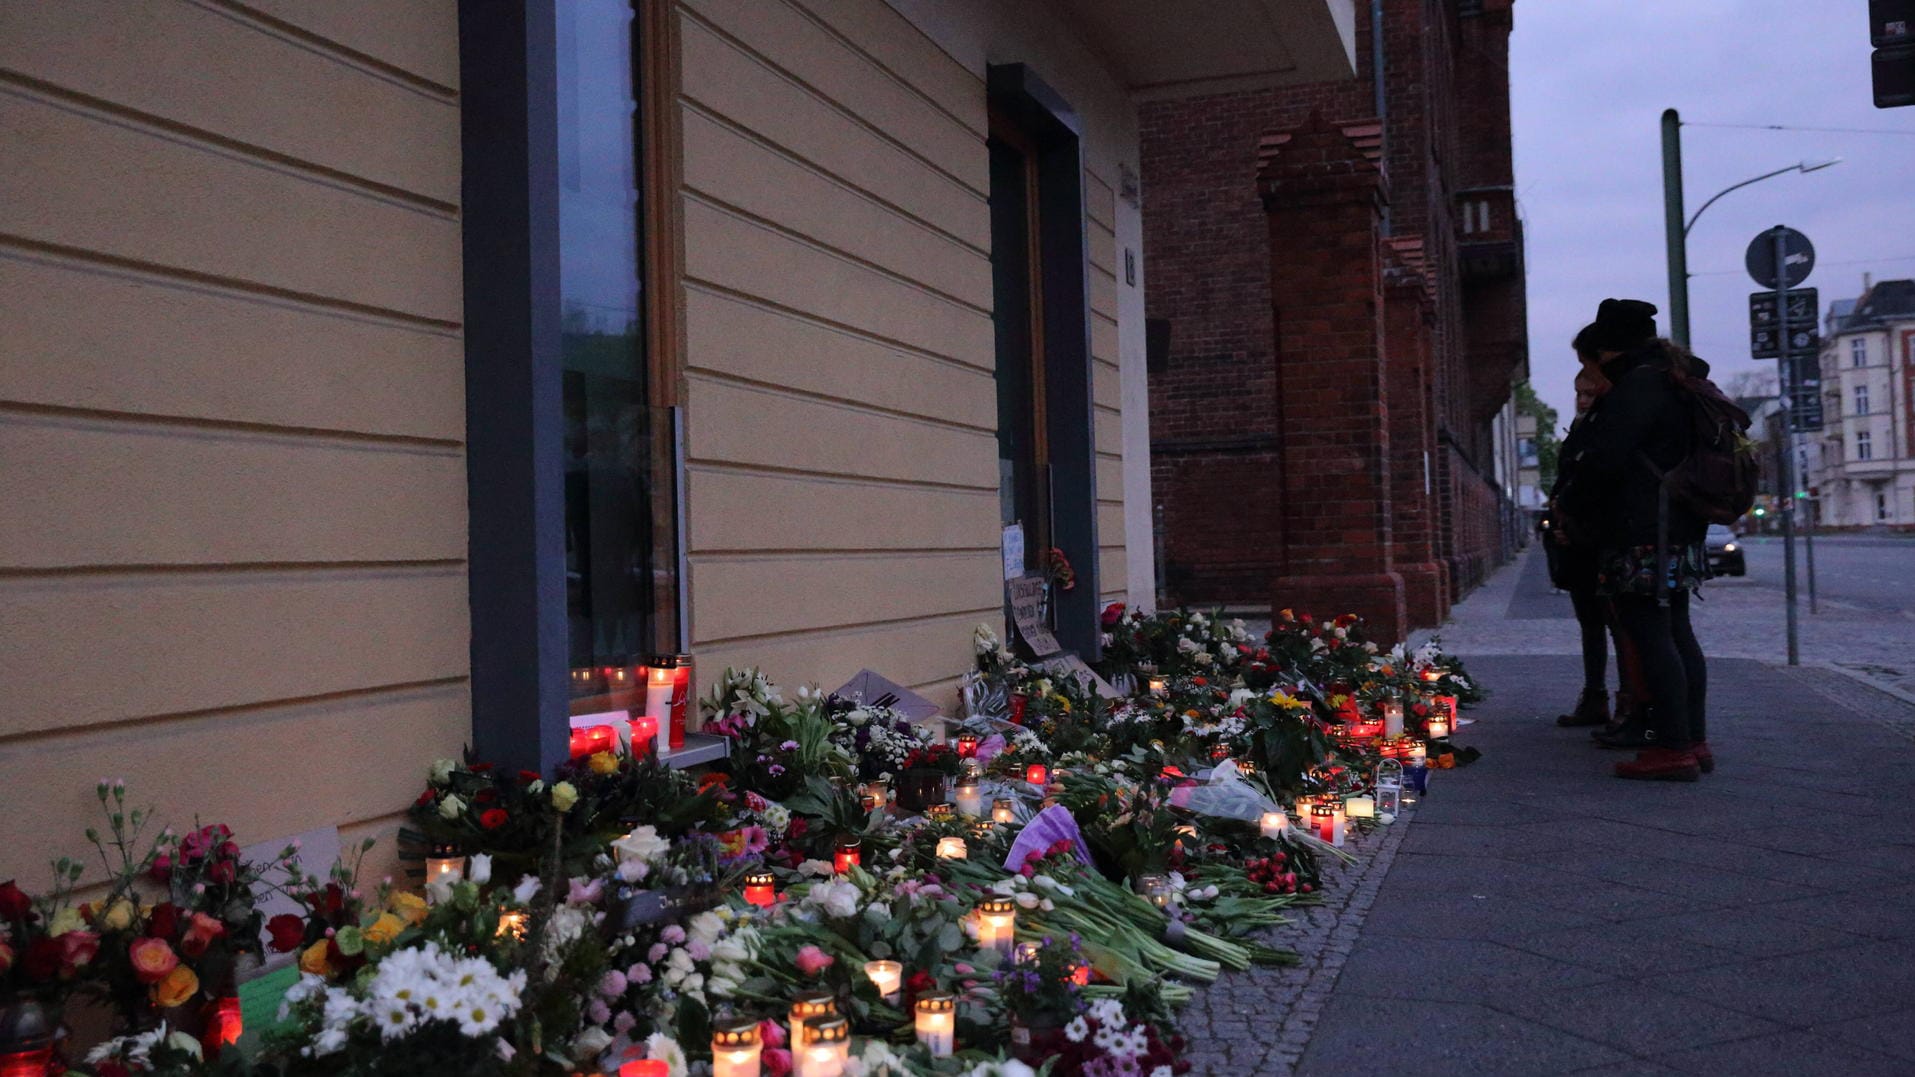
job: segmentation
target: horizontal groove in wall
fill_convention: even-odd
[[[724,383],[774,396],[784,396],[829,405],[840,409],[946,428],[958,431],[996,437],[996,428],[846,398],[793,387],[779,383],[749,378],[700,367],[687,372],[690,376],[702,380]]]
[[[975,546],[921,547],[817,548],[714,549],[692,550],[688,556],[696,561],[719,562],[741,562],[802,560],[819,561],[891,558],[902,556],[933,558],[970,558],[1000,552],[997,546],[980,545]]]
[[[363,69],[367,72],[441,100],[456,102],[460,96],[458,90],[277,18],[237,0],[199,0],[202,6],[256,26],[315,51]]]
[[[241,278],[228,277],[159,263],[145,262],[59,244],[48,243],[22,236],[0,233],[0,255],[7,246],[29,254],[53,256],[64,260],[220,289],[229,292],[293,303],[331,313],[371,317],[378,320],[410,328],[454,332],[461,330],[461,323],[269,285]]]
[[[152,578],[207,577],[202,582],[225,582],[235,577],[278,576],[287,579],[312,577],[317,575],[390,577],[466,571],[465,559],[425,559],[392,561],[321,561],[198,563],[176,564],[154,563],[122,563],[24,568],[0,567],[0,580],[73,579],[103,587],[125,587],[131,579]]]
[[[248,434],[276,440],[295,440],[305,443],[320,441],[342,442],[354,447],[387,447],[397,450],[440,450],[423,455],[455,455],[462,452],[465,443],[457,440],[323,428],[302,427],[246,421],[85,408],[0,400],[0,417],[9,414],[90,420],[103,424],[164,428],[213,433]]]
[[[803,0],[794,0],[791,5],[822,30],[862,57],[872,66],[880,70],[936,111],[946,116],[959,126],[976,134],[982,139],[988,133],[987,128],[976,125],[948,108],[935,97],[921,90],[916,83],[910,80],[848,36],[840,32],[827,20],[818,14]],[[916,26],[907,19],[907,24],[931,44],[936,53],[937,61],[947,63],[975,83],[981,95],[984,91],[984,83]]]
[[[927,349],[781,303],[716,282],[688,276],[685,280],[686,286],[713,295],[739,302],[851,336],[952,367],[994,378],[995,370]],[[692,370],[710,370],[703,367],[691,366]]]
[[[771,476],[785,476],[837,483],[897,489],[937,490],[998,497],[997,487],[926,480],[908,480],[886,477],[821,471],[723,460],[695,458],[688,462],[688,470],[693,472],[726,473]]]
[[[894,137],[865,118],[861,113],[832,97],[757,51],[696,11],[681,7],[681,11],[688,20],[694,22],[742,54],[845,117],[877,138],[893,146],[963,191],[968,192],[981,201],[988,199],[988,191],[982,191],[920,153],[909,144]],[[968,125],[959,124],[967,131],[973,131]]]
[[[26,732],[0,737],[0,747],[29,743],[40,743],[78,737],[88,737],[117,730],[146,729],[156,724],[220,718],[227,715],[262,712],[409,692],[423,692],[462,685],[469,681],[469,677],[458,676],[369,686],[307,696],[261,701],[194,710],[155,714],[75,726]]]
[[[961,309],[990,319],[991,310],[936,288],[919,279],[911,277],[797,231],[783,224],[721,200],[693,187],[687,186],[683,189],[687,198],[842,261],[849,263]]]
[[[13,72],[0,69],[0,85],[11,85],[14,89],[54,107],[89,113],[103,122],[144,130],[151,135],[240,159],[263,168],[290,173],[317,183],[329,185],[447,220],[459,219],[459,206],[182,123]]]
[[[923,625],[963,618],[970,618],[1001,612],[1001,605],[979,608],[950,611],[877,621],[855,622],[750,635],[697,640],[698,647],[705,648],[804,638],[827,638],[838,635],[847,635],[865,631]]]
[[[774,141],[755,129],[742,124],[690,97],[680,99],[684,108],[730,131],[760,147],[896,215],[988,261],[989,249],[980,247],[868,189],[853,182],[848,178]]]

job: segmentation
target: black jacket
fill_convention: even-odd
[[[1569,519],[1573,532],[1603,550],[1618,550],[1657,544],[1660,475],[1681,462],[1691,446],[1688,409],[1669,377],[1670,358],[1657,344],[1619,355],[1602,369],[1613,387],[1597,400],[1564,441],[1556,496],[1560,511]],[[1670,502],[1667,539],[1671,551],[1703,539],[1707,523],[1676,502]],[[1697,375],[1707,373],[1706,364],[1694,359]]]

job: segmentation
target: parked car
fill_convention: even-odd
[[[1742,576],[1746,574],[1745,556],[1737,534],[1726,525],[1712,524],[1708,527],[1705,541],[1707,557],[1711,570],[1719,574],[1734,576]]]

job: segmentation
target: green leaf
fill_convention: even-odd
[[[964,943],[964,934],[961,928],[955,923],[946,923],[937,936],[938,947],[945,952],[953,952],[959,949]]]

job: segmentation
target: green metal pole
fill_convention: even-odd
[[[1680,120],[1676,108],[1663,111],[1661,122],[1662,160],[1669,296],[1670,339],[1687,348],[1690,338],[1685,223],[1681,154]]]

